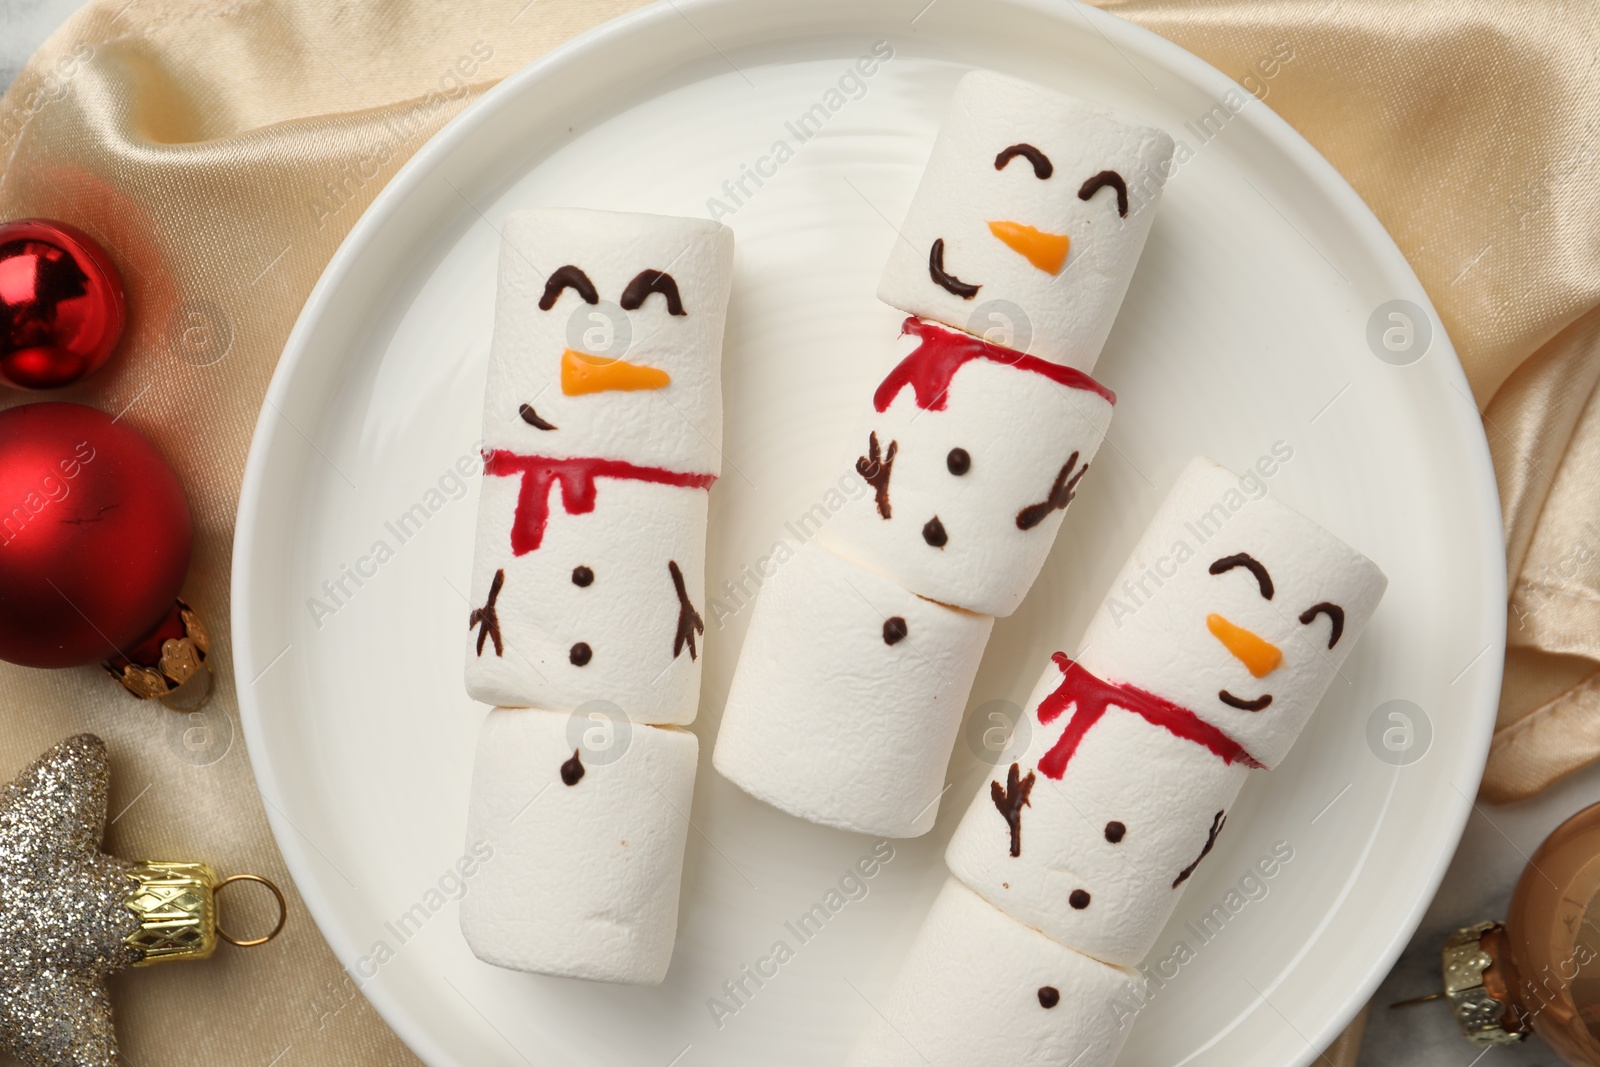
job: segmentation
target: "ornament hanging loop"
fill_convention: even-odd
[[[267,887],[276,899],[279,914],[276,924],[269,933],[261,937],[246,939],[237,938],[229,934],[223,927],[219,918],[215,928],[217,936],[235,947],[246,948],[259,946],[274,940],[284,929],[288,915],[287,903],[284,894],[276,884],[264,877],[252,874],[236,874],[217,882],[213,891],[214,895],[219,901],[222,890],[229,885],[238,882],[255,882]]]

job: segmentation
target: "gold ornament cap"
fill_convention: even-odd
[[[1515,1005],[1504,976],[1496,965],[1504,954],[1504,926],[1496,922],[1483,922],[1457,930],[1447,939],[1441,951],[1441,963],[1446,996],[1450,1002],[1457,1025],[1470,1043],[1484,1048],[1518,1043],[1525,1040],[1529,1031]]]
[[[203,863],[160,861],[139,861],[126,872],[131,884],[123,903],[138,921],[138,927],[124,942],[140,956],[133,966],[148,966],[163,962],[209,958],[221,940],[243,948],[267,943],[282,931],[288,914],[284,896],[275,884],[257,875],[243,874],[219,880],[213,868]],[[218,895],[225,886],[248,880],[268,887],[278,904],[279,916],[274,928],[263,937],[239,940],[222,929],[218,916]]]
[[[174,711],[196,711],[210,699],[213,678],[209,665],[210,637],[198,613],[182,599],[177,599],[162,622],[136,647],[105,661],[102,666],[129,692],[142,699],[157,699]]]

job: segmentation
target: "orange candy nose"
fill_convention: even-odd
[[[1067,257],[1071,239],[1066,235],[1046,233],[1028,225],[1010,221],[991,221],[987,224],[993,235],[1015,251],[1022,255],[1037,268],[1052,275],[1059,273]]]
[[[1261,678],[1275,670],[1282,662],[1282,653],[1279,648],[1250,631],[1234,624],[1222,616],[1214,613],[1207,616],[1206,622],[1209,630],[1228,650],[1232,655],[1242,662],[1254,677]]]
[[[561,358],[561,387],[564,394],[572,396],[611,390],[630,391],[662,389],[670,383],[670,375],[662,369],[610,358],[593,356],[566,348]]]

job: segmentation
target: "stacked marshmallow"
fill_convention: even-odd
[[[1164,132],[1027,83],[985,71],[963,77],[879,287],[879,298],[911,316],[843,462],[862,479],[864,489],[764,584],[732,684],[713,760],[719,772],[759,799],[814,822],[895,838],[921,835],[934,825],[946,763],[993,618],[1014,612],[1040,571],[1064,515],[1109,425],[1114,397],[1089,376],[1121,303],[1149,229],[1173,142]]]
[[[1250,767],[1273,767],[1285,756],[1372,614],[1387,584],[1376,565],[1303,516],[1265,496],[1260,479],[1241,479],[1208,460],[1193,461],[1162,505],[1090,626],[1077,660],[1056,654],[1029,700],[1027,750],[980,790],[947,848],[951,878],[876,1020],[853,1052],[850,1067],[1000,1062],[993,1049],[1011,1048],[1002,1061],[1019,1067],[1102,1067],[1113,1062],[1125,1036],[1117,1022],[1140,998],[1123,995],[1198,865],[1212,849]],[[949,1035],[945,1044],[920,1035]]]
[[[722,335],[732,274],[732,231],[705,220],[570,209],[540,209],[516,214],[504,226],[483,435],[485,474],[479,510],[465,681],[473,698],[496,706],[481,729],[468,816],[468,842],[491,845],[495,855],[462,903],[461,928],[473,952],[488,963],[517,970],[614,982],[659,983],[671,959],[698,743],[685,729],[698,707],[708,489],[720,471]]]

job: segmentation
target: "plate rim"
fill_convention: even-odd
[[[239,714],[254,777],[277,846],[320,935],[348,974],[360,953],[339,930],[334,907],[311,872],[310,853],[299,843],[297,830],[275,802],[279,778],[265,730],[263,704],[252,686],[239,687],[238,679],[258,676],[252,625],[256,600],[250,565],[263,516],[263,487],[287,434],[272,415],[288,403],[293,383],[312,354],[311,344],[319,324],[368,245],[473,132],[497,110],[530,97],[536,87],[589,57],[668,19],[683,18],[696,28],[752,7],[798,11],[803,21],[828,8],[801,0],[656,0],[578,34],[509,74],[429,137],[375,196],[340,243],[309,294],[286,340],[258,413],[243,472],[235,521],[230,578],[230,641]],[[1357,229],[1355,240],[1386,266],[1398,294],[1422,307],[1436,328],[1428,354],[1441,362],[1435,371],[1479,414],[1478,406],[1452,341],[1425,289],[1397,244],[1356,190],[1310,142],[1265,102],[1256,99],[1251,118],[1265,135]],[[1503,670],[1503,656],[1493,659],[1473,716],[1484,724],[1474,743],[1462,744],[1462,770],[1472,772],[1470,793],[1457,788],[1441,800],[1449,848],[1439,850],[1417,896],[1363,980],[1348,989],[1345,1004],[1314,1032],[1301,1034],[1308,1047],[1293,1063],[1303,1067],[1319,1056],[1369,1001],[1419,927],[1446,874],[1470,816],[1490,745]],[[1249,92],[1207,61],[1142,26],[1078,0],[985,0],[998,8],[1018,8],[1065,23],[1073,14],[1116,47],[1222,94]],[[1486,571],[1489,603],[1505,602],[1504,543],[1498,488],[1482,422],[1471,437],[1470,466],[1476,467],[1478,535],[1487,549],[1499,549]],[[439,1045],[382,983],[358,982],[359,990],[412,1052],[429,1064],[455,1064],[459,1058]],[[1503,611],[1487,620],[1492,647],[1504,648],[1507,622]],[[1249,1015],[1247,1011],[1216,1036],[1218,1040]],[[816,24],[811,33],[826,34],[829,26]],[[873,0],[873,7],[887,7],[893,0]]]

